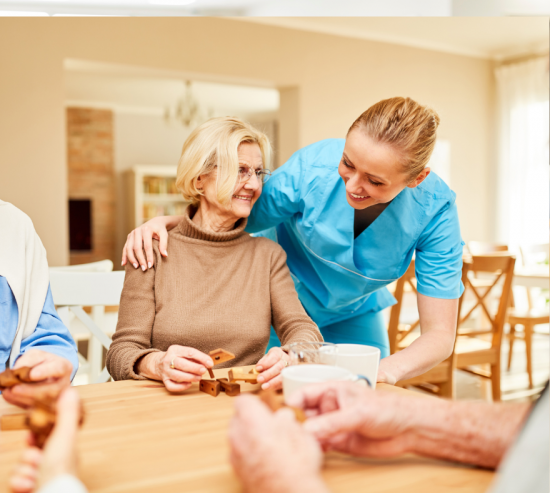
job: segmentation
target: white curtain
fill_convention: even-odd
[[[497,240],[513,247],[522,244],[549,243],[549,210],[550,206],[549,191],[549,93],[548,58],[544,57],[520,63],[502,66],[496,69],[499,120],[499,150],[497,176]]]

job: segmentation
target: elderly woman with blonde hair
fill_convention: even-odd
[[[185,142],[179,163],[176,184],[185,199],[191,203],[178,226],[169,232],[170,256],[160,255],[158,241],[153,241],[154,259],[153,267],[143,271],[127,265],[117,327],[107,358],[107,368],[114,380],[147,378],[163,381],[169,391],[177,392],[185,390],[198,380],[213,363],[207,352],[220,347],[235,354],[236,358],[225,365],[235,366],[256,364],[264,388],[280,386],[280,371],[287,365],[286,344],[303,341],[322,341],[321,334],[300,303],[286,263],[286,254],[278,244],[266,238],[252,237],[244,231],[252,208],[262,192],[263,183],[269,178],[270,145],[266,136],[238,118],[214,118],[199,126]],[[273,348],[264,357],[272,325],[283,343],[283,348]]]

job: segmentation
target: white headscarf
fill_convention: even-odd
[[[5,277],[14,295],[18,308],[18,324],[10,355],[10,367],[13,365],[20,352],[21,341],[31,335],[35,330],[43,309],[49,285],[49,278],[48,267],[45,249],[33,226],[31,219],[24,213],[11,204],[0,200],[0,275]]]

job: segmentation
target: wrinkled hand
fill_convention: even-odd
[[[328,382],[302,388],[289,398],[289,405],[304,409],[308,418],[303,427],[318,439],[325,450],[333,450],[358,456],[375,457],[393,457],[413,450],[415,437],[414,430],[416,419],[425,400],[408,398],[389,392],[376,392],[352,383]]]
[[[19,384],[9,389],[4,390],[2,394],[6,401],[15,405],[26,408],[32,405],[36,396],[41,393],[48,387],[53,386],[66,387],[70,386],[70,379],[73,368],[71,362],[60,356],[44,351],[36,349],[30,349],[19,357],[13,368],[18,368],[27,366],[32,368],[30,373],[30,377],[33,381],[39,383],[25,383]]]
[[[262,385],[262,389],[266,390],[268,388],[276,390],[282,388],[282,379],[281,372],[287,365],[289,357],[280,347],[274,347],[269,350],[267,354],[262,357],[257,364],[256,368],[260,373],[257,379]]]
[[[173,345],[165,352],[155,352],[147,354],[138,365],[138,372],[146,377],[161,380],[170,392],[181,392],[188,389],[194,382],[199,382],[207,367],[211,368],[213,364],[212,358],[204,353],[193,348],[177,345]],[[172,362],[175,368],[171,368]]]
[[[326,491],[321,482],[319,473],[322,461],[321,449],[313,437],[307,433],[297,422],[292,411],[284,408],[273,414],[264,403],[252,395],[243,395],[235,399],[236,412],[230,424],[229,433],[231,452],[231,462],[236,473],[243,483],[245,492],[279,493],[283,491],[287,493],[296,492],[322,492]]]
[[[135,268],[141,267],[144,272],[147,268],[151,268],[154,262],[154,257],[152,243],[153,238],[159,240],[159,249],[162,256],[167,257],[167,244],[168,240],[167,221],[167,217],[157,217],[148,221],[128,234],[126,242],[123,248],[121,265],[125,266],[128,261]]]
[[[59,475],[66,474],[77,475],[77,467],[76,438],[80,414],[79,399],[77,392],[69,388],[62,393],[57,404],[57,418],[56,423],[43,451],[33,446],[34,441],[31,433],[28,440],[30,447],[26,449],[20,462],[16,467],[10,479],[10,488],[13,493],[28,493],[47,483]]]

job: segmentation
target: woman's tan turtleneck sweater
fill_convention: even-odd
[[[243,231],[247,220],[242,220],[235,229],[229,232],[216,233],[199,228],[189,217],[195,210],[188,208],[183,221],[169,233],[169,256],[165,258],[159,254],[158,242],[154,242],[155,266],[145,272],[127,265],[117,327],[107,357],[107,369],[115,380],[144,378],[135,373],[137,360],[151,352],[165,351],[172,345],[193,347],[205,353],[220,347],[235,354],[237,358],[218,367],[255,364],[263,355],[267,346],[272,324],[283,345],[300,341],[322,341],[322,337],[316,325],[306,313],[299,300],[286,263],[286,254],[278,244],[261,237],[254,238]]]

